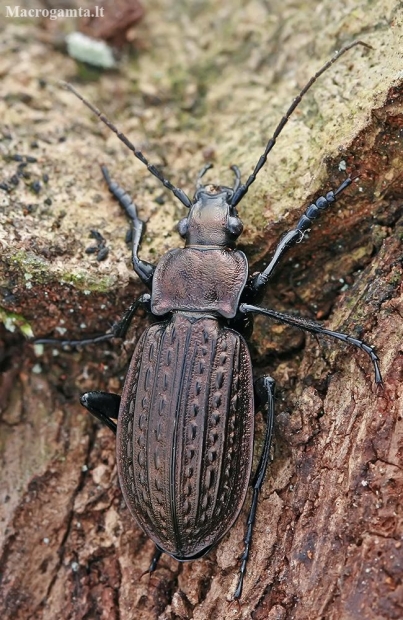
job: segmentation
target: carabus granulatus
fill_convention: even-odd
[[[228,532],[242,509],[250,483],[253,490],[235,599],[240,597],[251,543],[258,498],[270,457],[274,412],[274,380],[267,375],[254,381],[250,356],[243,334],[250,332],[250,314],[260,314],[312,333],[332,337],[357,347],[369,356],[374,366],[376,383],[382,383],[377,357],[372,348],[358,339],[325,328],[313,321],[255,306],[285,252],[301,240],[316,218],[335,201],[352,180],[348,178],[334,191],[330,191],[308,207],[295,227],[281,239],[268,266],[260,274],[249,276],[246,255],[234,247],[243,227],[236,208],[262,168],[280,133],[304,95],[321,74],[348,50],[362,42],[356,41],[343,48],[313,76],[295,99],[278,125],[250,176],[243,184],[238,167],[232,166],[235,179],[232,187],[202,184],[202,178],[211,165],[206,165],[199,174],[193,200],[167,180],[104,115],[69,86],[65,86],[81,99],[119,138],[162,184],[174,194],[190,212],[179,223],[179,233],[185,240],[185,248],[171,250],[154,265],[139,259],[138,252],[144,225],[131,198],[109,175],[105,166],[102,172],[110,191],[123,208],[132,224],[133,268],[149,292],[140,296],[107,335],[80,341],[63,341],[67,345],[91,343],[115,337],[124,338],[138,308],[143,308],[156,319],[140,337],[130,364],[122,395],[92,391],[81,396],[81,403],[117,435],[117,463],[121,488],[131,514],[157,546],[149,571],[154,570],[161,553],[167,553],[179,561],[194,560],[203,556]],[[260,408],[265,410],[267,418],[265,437],[258,467],[251,480],[255,411]]]

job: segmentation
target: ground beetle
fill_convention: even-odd
[[[246,256],[234,247],[243,227],[236,208],[255,179],[288,119],[312,84],[345,52],[361,42],[356,41],[343,48],[315,74],[295,99],[277,127],[249,178],[242,184],[238,167],[232,166],[235,178],[233,187],[203,185],[201,179],[211,165],[206,165],[199,174],[193,200],[169,182],[102,113],[77,93],[71,85],[65,86],[82,100],[190,211],[179,223],[179,233],[185,240],[185,248],[168,251],[155,266],[140,259],[138,253],[144,225],[131,198],[111,177],[103,165],[102,172],[110,191],[132,222],[133,268],[150,292],[140,296],[107,335],[80,341],[63,341],[71,346],[125,336],[138,307],[142,307],[157,320],[147,328],[138,341],[126,378],[122,396],[101,392],[88,392],[81,397],[81,403],[97,418],[117,434],[117,462],[121,488],[131,514],[157,546],[149,571],[153,571],[162,552],[167,553],[181,562],[202,557],[229,531],[242,509],[250,482],[254,442],[254,419],[256,408],[266,410],[267,424],[260,461],[252,480],[253,493],[235,598],[240,598],[250,548],[258,498],[269,460],[274,414],[274,381],[268,375],[253,381],[251,358],[244,337],[250,330],[252,313],[259,314],[312,333],[329,336],[355,346],[369,355],[374,367],[376,384],[382,381],[377,357],[372,348],[356,338],[326,329],[317,323],[255,305],[284,253],[301,240],[319,214],[336,201],[340,193],[353,182],[348,177],[336,191],[330,191],[308,207],[295,227],[282,238],[269,264],[263,272],[250,278]]]

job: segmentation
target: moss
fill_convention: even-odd
[[[49,271],[49,264],[44,260],[32,253],[20,250],[11,257],[11,262],[19,268],[19,275],[23,277],[26,282],[26,286],[30,286],[32,281],[37,285],[48,285],[56,281],[61,284],[68,284],[72,285],[79,290],[89,290],[92,292],[106,292],[112,287],[116,280],[116,276],[94,274],[84,269],[76,269],[73,271],[64,271],[60,268]]]
[[[394,273],[393,273],[389,279],[389,283],[394,289],[398,287],[401,283],[402,277],[400,270],[398,270]]]
[[[4,309],[0,307],[0,320],[4,325],[8,331],[13,332],[17,329],[27,338],[32,338],[34,334],[32,329],[30,325],[23,316],[15,313],[9,312]]]
[[[72,285],[79,290],[84,291],[98,292],[102,293],[110,290],[115,282],[115,278],[111,276],[97,277],[93,277],[86,271],[82,270],[78,270],[73,273],[66,273],[60,274],[58,281],[62,284],[68,284]]]
[[[19,266],[24,273],[28,273],[37,278],[46,277],[48,273],[48,266],[46,262],[34,254],[20,249],[11,257],[11,262]]]

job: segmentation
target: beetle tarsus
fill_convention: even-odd
[[[39,344],[54,345],[59,346],[63,348],[67,348],[74,347],[96,344],[110,340],[116,337],[113,332],[108,332],[108,333],[97,336],[91,338],[87,338],[75,340],[67,340],[51,338],[43,338],[34,340],[33,344]]]
[[[65,348],[84,346],[96,344],[116,338],[123,339],[126,335],[137,309],[142,305],[147,312],[151,312],[150,305],[151,296],[148,293],[141,295],[135,302],[134,301],[121,319],[113,325],[110,332],[90,338],[86,338],[74,340],[68,340],[48,338],[34,340],[34,344],[51,344]]]

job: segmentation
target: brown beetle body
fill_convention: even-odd
[[[247,346],[241,334],[225,326],[225,318],[235,316],[248,274],[247,260],[244,253],[219,246],[188,246],[170,251],[160,260],[153,276],[151,310],[154,316],[171,314],[170,319],[151,326],[143,334],[137,344],[126,379],[119,412],[117,434],[117,457],[120,482],[127,505],[133,516],[161,550],[180,560],[190,559],[202,555],[224,535],[234,522],[244,503],[252,466],[254,408],[252,366]],[[225,200],[221,200],[218,207],[209,214],[210,221],[216,215],[217,238],[226,241],[228,210]],[[188,277],[196,271],[198,276],[197,280]],[[204,241],[200,234],[197,241]]]
[[[93,391],[83,395],[80,402],[117,434],[117,460],[120,483],[126,503],[133,517],[157,546],[149,571],[154,570],[162,551],[181,561],[193,560],[206,554],[230,529],[242,509],[250,481],[253,489],[238,583],[234,596],[240,598],[250,548],[258,498],[269,460],[274,416],[274,381],[269,375],[253,381],[251,358],[243,335],[252,327],[247,313],[259,313],[315,333],[324,334],[357,346],[372,358],[377,382],[381,381],[376,354],[365,343],[342,333],[330,331],[313,322],[249,304],[249,300],[256,300],[282,254],[298,241],[322,210],[334,202],[339,194],[352,182],[349,178],[334,192],[329,192],[307,208],[295,228],[283,237],[272,260],[263,272],[248,278],[248,264],[244,253],[234,248],[243,225],[230,201],[238,190],[224,187],[199,188],[187,217],[179,222],[179,232],[186,241],[185,247],[168,251],[154,267],[138,258],[137,251],[143,228],[131,198],[111,180],[104,167],[104,175],[112,192],[133,221],[133,266],[152,293],[143,295],[134,303],[115,329],[114,335],[124,335],[137,306],[141,303],[156,321],[140,336],[126,378],[122,396]],[[251,482],[254,436],[254,415],[257,408],[267,409],[267,427],[261,455],[255,475]]]
[[[246,343],[238,333],[221,325],[217,318],[177,314],[169,321],[153,325],[144,332],[137,345],[125,383],[118,420],[117,441],[117,458],[120,483],[128,508],[139,524],[161,549],[181,561],[202,555],[224,535],[236,519],[243,505],[249,483],[252,463],[254,413],[252,367]]]
[[[194,559],[203,555],[224,536],[236,519],[244,503],[249,481],[253,489],[235,598],[240,598],[250,549],[259,494],[269,462],[274,416],[274,380],[266,374],[253,382],[250,356],[244,338],[252,328],[251,314],[259,314],[314,334],[327,336],[355,346],[369,356],[374,367],[376,384],[382,382],[377,356],[371,346],[353,336],[330,330],[315,322],[255,305],[260,300],[275,269],[288,250],[300,242],[322,212],[332,205],[353,180],[347,177],[339,187],[309,205],[295,226],[284,235],[263,271],[249,276],[247,258],[234,247],[243,227],[237,212],[237,206],[256,179],[283,128],[305,94],[323,72],[351,48],[364,43],[355,41],[343,48],[312,77],[294,100],[279,123],[247,180],[242,184],[239,167],[231,166],[235,179],[232,187],[204,184],[200,181],[212,164],[205,165],[198,175],[193,201],[182,189],[176,187],[94,106],[68,86],[118,137],[147,168],[189,211],[178,225],[179,234],[187,241],[184,248],[171,250],[154,265],[140,258],[138,252],[144,231],[144,222],[138,217],[136,205],[124,189],[111,179],[104,165],[101,170],[111,192],[127,214],[132,224],[132,254],[133,268],[149,292],[140,296],[108,334],[83,342],[96,342],[115,337],[124,338],[138,306],[145,308],[156,322],[143,333],[137,344],[121,395],[95,391],[82,394],[81,402],[90,412],[117,434],[117,457],[120,482],[128,508],[142,528],[156,543],[157,549],[149,570],[154,570],[163,551],[181,561]],[[266,430],[258,465],[252,479],[254,413],[258,408],[266,412]]]

